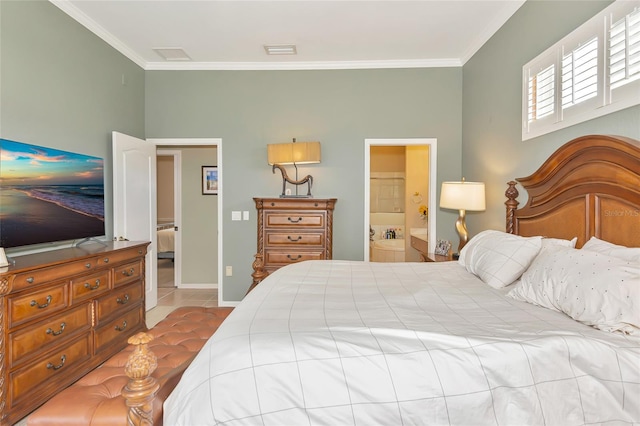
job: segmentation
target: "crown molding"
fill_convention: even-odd
[[[467,51],[463,55],[461,58],[461,64],[463,65],[477,53],[480,49],[510,18],[525,2],[527,0],[513,0],[506,3],[510,6],[509,7],[501,10],[502,13],[495,15],[492,20],[476,38]]]
[[[463,65],[459,59],[439,59],[435,60],[400,60],[378,61],[306,61],[268,62],[155,62],[148,62],[144,68],[147,70],[324,70],[359,69],[382,69],[405,68],[459,67]]]
[[[146,65],[146,61],[128,46],[119,39],[105,29],[100,25],[77,8],[67,0],[49,0],[49,2],[56,6],[72,18],[99,37],[126,57],[131,60],[139,66],[144,69]]]

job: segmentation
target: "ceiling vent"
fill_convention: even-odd
[[[265,52],[269,55],[297,55],[296,45],[264,45]]]
[[[190,61],[191,59],[187,54],[182,48],[154,48],[153,50],[160,56],[167,61]]]

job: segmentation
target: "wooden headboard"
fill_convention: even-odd
[[[617,244],[633,247],[640,247],[640,141],[624,137],[597,135],[591,135],[578,138],[568,142],[551,155],[537,171],[528,177],[516,179],[528,193],[529,199],[522,208],[518,209],[516,182],[511,181],[505,194],[507,198],[506,232],[526,236],[540,235],[566,239],[578,238],[576,247],[580,247],[593,236]]]

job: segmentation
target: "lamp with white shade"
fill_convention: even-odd
[[[283,179],[281,199],[289,197],[296,198],[312,198],[311,191],[313,180],[311,174],[299,180],[297,164],[315,164],[320,163],[321,154],[320,147],[320,142],[296,142],[295,137],[291,143],[267,144],[268,164],[273,166],[271,170],[275,173],[276,168],[280,170]],[[283,165],[292,165],[295,167],[295,179],[289,178]],[[308,183],[308,190],[306,195],[298,195],[298,185]],[[286,186],[287,182],[295,186],[295,194],[286,194]]]
[[[483,182],[468,182],[463,179],[461,182],[443,182],[441,189],[440,208],[459,210],[459,216],[456,222],[456,230],[460,239],[457,256],[468,241],[468,233],[465,220],[466,215],[466,211],[484,211],[486,207],[485,202],[485,186]],[[458,258],[455,254],[453,258]]]

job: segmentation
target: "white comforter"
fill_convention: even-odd
[[[341,261],[309,261],[281,268],[256,287],[233,312],[203,348],[164,405],[164,424],[172,426],[223,425],[381,425],[442,424],[565,425],[640,422],[640,340],[600,331],[581,324],[560,313],[507,298],[504,290],[493,290],[456,263],[376,263]]]

